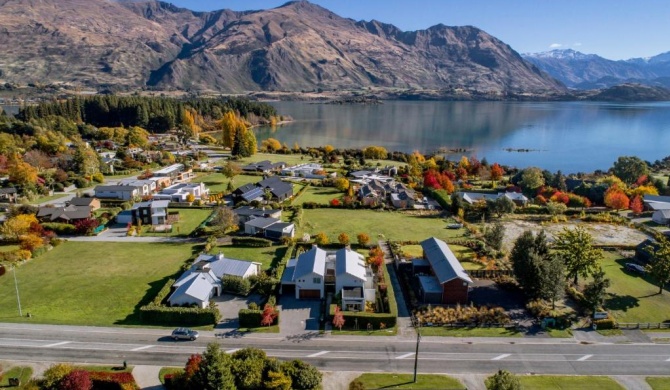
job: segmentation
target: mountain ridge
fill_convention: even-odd
[[[455,90],[463,89],[496,94],[532,94],[563,93],[564,86],[524,59],[508,45],[480,29],[470,26],[451,27],[440,24],[418,31],[403,31],[393,25],[377,21],[357,21],[341,17],[322,7],[305,1],[288,2],[274,9],[243,11],[219,10],[206,12],[194,11],[159,1],[63,0],[0,0],[0,45],[9,48],[0,59],[0,83],[62,83],[95,87],[138,88],[193,90],[211,90],[225,92],[326,90],[359,89],[368,87]]]

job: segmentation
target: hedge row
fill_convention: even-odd
[[[237,276],[231,275],[224,275],[222,279],[223,289],[225,291],[235,294],[246,296],[250,293],[251,289],[251,283],[249,279]]]
[[[93,388],[97,390],[124,390],[139,389],[132,374],[128,372],[115,373],[95,371],[89,372],[90,378],[93,384]]]
[[[152,301],[152,304],[158,306],[162,305],[164,300],[165,300],[170,293],[171,292],[171,288],[175,281],[176,281],[173,277],[166,282],[166,283],[161,289],[156,296]]]
[[[73,235],[76,233],[76,229],[74,225],[70,224],[62,223],[57,223],[43,223],[42,226],[45,230],[50,230],[59,235]]]
[[[216,307],[204,309],[200,308],[158,306],[151,304],[139,308],[140,320],[144,323],[163,325],[201,326],[208,325],[212,325],[218,323],[220,316],[220,312]]]
[[[240,327],[245,328],[254,328],[261,327],[262,314],[262,310],[242,309],[238,312],[239,319],[239,323]],[[277,325],[279,321],[279,314],[278,311],[276,316],[272,325]]]
[[[237,246],[252,247],[270,247],[274,244],[272,241],[267,239],[255,237],[232,237],[232,244]]]
[[[293,242],[292,244],[288,246],[286,251],[284,255],[275,268],[272,272],[276,278],[281,280],[281,278],[288,262],[291,259],[296,246]]]

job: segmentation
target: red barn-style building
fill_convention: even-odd
[[[467,303],[469,286],[473,284],[472,280],[463,268],[456,257],[445,242],[434,237],[432,237],[421,242],[425,259],[429,264],[431,271],[431,275],[427,276],[419,276],[419,280],[422,292],[424,302],[429,303],[456,304],[458,303],[462,304]]]

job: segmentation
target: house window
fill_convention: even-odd
[[[321,278],[316,277],[314,278],[313,279],[313,283],[316,284],[320,284],[321,282]]]

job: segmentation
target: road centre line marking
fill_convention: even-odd
[[[594,355],[585,355],[580,358],[576,360],[578,361],[585,361],[592,357]]]
[[[498,356],[497,356],[491,359],[492,360],[501,360],[506,358],[512,355],[510,354],[503,354]]]
[[[328,351],[319,351],[321,352],[314,353],[306,357],[311,358],[321,356],[326,354],[330,352]]]
[[[148,349],[154,347],[154,345],[145,345],[147,346],[138,347],[130,350],[133,351],[139,351]]]
[[[411,353],[407,353],[397,357],[394,359],[403,359],[414,355],[416,353],[412,352]]]
[[[666,362],[670,362],[670,358],[669,357],[666,361],[665,359]]]
[[[225,353],[230,354],[231,354],[241,349],[242,348],[234,348],[236,349],[232,349],[225,351]]]
[[[64,341],[62,342],[61,342],[45,345],[43,347],[47,348],[59,346],[69,344],[72,342],[70,341]]]

